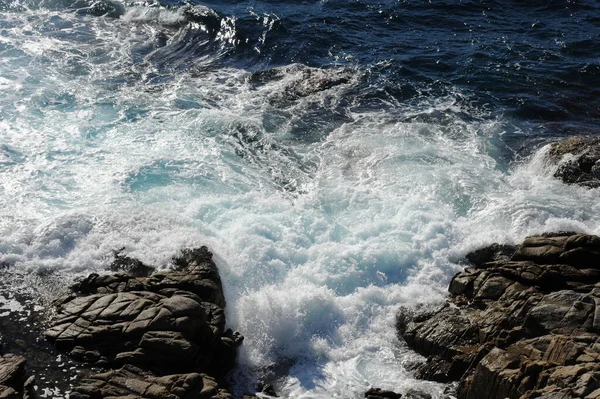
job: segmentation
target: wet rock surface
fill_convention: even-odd
[[[19,397],[37,394],[44,397],[62,398],[71,389],[73,383],[84,366],[79,362],[60,354],[52,344],[43,338],[43,332],[52,309],[50,298],[63,295],[67,292],[64,285],[64,276],[21,272],[13,270],[9,267],[0,271],[0,324],[1,340],[0,353],[4,356],[13,356],[23,359],[24,373],[19,384],[20,388],[13,388]],[[21,384],[27,381],[26,387]]]
[[[402,395],[394,392],[393,391],[385,390],[378,388],[370,388],[364,395],[366,399],[398,399],[402,398]]]
[[[15,398],[22,397],[24,391],[25,379],[25,360],[23,357],[11,354],[0,356],[0,398]]]
[[[478,399],[582,398],[591,399],[600,398],[600,237],[570,232],[529,237],[519,247],[490,247],[476,252],[469,257],[474,264],[457,274],[450,283],[450,296],[440,309],[402,310],[398,317],[398,331],[408,345],[427,357],[427,362],[419,367],[417,373],[421,378],[444,382],[460,380],[457,395],[459,399]]]
[[[560,165],[554,175],[554,176],[569,184],[577,184],[589,187],[600,187],[600,139],[591,137],[575,136],[552,144],[548,154],[548,158],[552,163]]]
[[[113,269],[129,271],[105,275],[93,274],[72,286],[73,293],[56,302],[56,316],[44,335],[60,350],[68,353],[70,357],[95,367],[103,368],[105,372],[92,371],[71,390],[70,398],[85,398],[124,397],[130,398],[215,398],[224,399],[232,397],[218,384],[235,362],[236,348],[241,344],[242,336],[225,329],[225,302],[220,278],[210,252],[203,248],[187,250],[178,258],[173,260],[175,267],[169,270],[155,271],[137,261],[118,255]]]
[[[139,368],[128,366],[118,369],[94,375],[83,380],[70,394],[71,399],[115,398],[176,399],[192,398],[201,399],[232,399],[231,394],[224,389],[220,388],[215,379],[205,374],[192,373],[182,374],[176,374],[158,377],[152,375]]]

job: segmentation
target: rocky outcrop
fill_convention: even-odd
[[[518,399],[543,398],[547,399],[600,398],[600,237],[584,234],[561,233],[529,237],[519,247],[494,246],[476,252],[467,257],[474,263],[452,278],[449,289],[451,296],[441,308],[415,311],[402,310],[398,317],[398,330],[409,346],[428,357],[427,362],[419,367],[417,373],[422,378],[440,381],[460,380],[457,395],[459,399]]]
[[[75,399],[115,398],[140,399],[182,399],[186,398],[207,399],[234,399],[230,393],[219,387],[215,379],[205,374],[192,373],[171,375],[160,377],[156,377],[138,368],[126,366],[120,369],[94,375],[82,381],[70,394],[70,398]]]
[[[22,398],[24,393],[26,390],[25,359],[21,356],[11,354],[0,356],[0,399],[13,399]]]
[[[554,176],[569,184],[577,184],[589,187],[600,187],[600,139],[598,138],[575,136],[552,144],[547,154],[549,160],[553,163],[559,166]]]
[[[225,329],[225,301],[220,278],[210,252],[203,247],[198,249],[184,251],[181,257],[174,259],[174,269],[148,273],[152,270],[138,261],[118,255],[112,268],[129,271],[104,275],[93,274],[75,284],[71,295],[57,302],[57,313],[54,321],[44,334],[60,350],[66,351],[75,359],[112,370],[102,374],[92,375],[73,390],[71,397],[82,398],[124,397],[157,398],[199,397],[204,398],[229,398],[228,394],[215,385],[235,363],[236,347],[241,344],[242,336]]]

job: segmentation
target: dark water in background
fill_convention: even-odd
[[[26,272],[44,269],[72,275],[103,270],[116,248],[153,265],[162,265],[184,246],[208,244],[215,254],[226,286],[229,324],[247,337],[239,358],[242,366],[232,376],[240,392],[251,388],[257,375],[270,373],[278,390],[289,397],[360,397],[370,385],[405,392],[414,386],[440,398],[443,385],[417,381],[401,365],[415,356],[396,339],[392,326],[397,307],[439,300],[465,252],[492,242],[517,242],[530,233],[553,230],[600,231],[599,191],[562,185],[552,178],[540,149],[551,140],[574,134],[600,134],[600,4],[595,1],[370,1],[132,2],[77,0],[0,0],[0,260]],[[2,309],[16,306],[6,297]]]
[[[221,16],[221,26],[217,28],[217,21],[204,20],[213,30],[230,31],[230,46],[215,45],[211,40],[201,47],[192,43],[206,39],[205,35],[188,35],[181,41],[167,47],[158,59],[169,69],[181,62],[186,67],[194,64],[194,58],[216,51],[222,53],[218,65],[246,69],[253,72],[294,63],[323,68],[335,66],[362,67],[369,71],[355,95],[360,95],[358,105],[365,108],[417,101],[423,94],[443,96],[456,87],[474,97],[471,101],[494,116],[501,113],[517,120],[536,123],[561,123],[592,128],[597,124],[600,111],[599,78],[600,7],[596,1],[581,2],[559,1],[552,2],[416,1],[365,2],[361,1],[274,2],[204,2]]]
[[[237,46],[222,60],[225,64],[248,69],[253,71],[296,62],[317,67],[346,66],[367,66],[370,73],[364,80],[362,107],[383,107],[387,102],[403,103],[417,100],[423,91],[439,95],[445,95],[452,86],[473,95],[475,104],[495,114],[502,113],[518,120],[536,123],[562,123],[593,128],[600,113],[598,44],[600,39],[600,12],[598,3],[593,1],[581,2],[559,1],[546,2],[504,1],[440,1],[340,2],[327,1],[323,2],[304,2],[204,3],[222,14],[235,16],[237,39],[246,45]]]
[[[524,133],[530,135],[544,134],[559,135],[572,131],[595,133],[600,112],[598,44],[600,40],[600,7],[596,1],[435,1],[315,1],[189,2],[168,1],[127,3],[176,9],[194,4],[210,7],[214,12],[190,8],[185,21],[180,21],[168,28],[152,42],[132,49],[133,64],[145,58],[157,68],[157,76],[147,77],[151,84],[170,79],[177,71],[229,67],[255,72],[296,63],[317,68],[345,67],[361,69],[365,73],[347,101],[358,109],[386,109],[402,104],[419,102],[425,96],[445,96],[459,88],[470,106],[476,107],[489,117],[503,116],[527,126]],[[119,19],[128,9],[119,2],[101,1],[41,1],[41,8]],[[37,6],[40,2],[3,1],[2,8],[6,10]],[[48,26],[46,32],[50,37],[58,26]]]

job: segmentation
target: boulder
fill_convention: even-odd
[[[566,232],[529,237],[519,246],[513,249],[495,245],[475,252],[467,257],[473,263],[453,278],[449,287],[450,295],[445,304],[436,310],[411,311],[404,309],[398,316],[398,332],[409,346],[429,359],[417,369],[417,376],[436,381],[459,381],[458,399],[495,398],[525,399],[538,397],[549,398],[592,398],[600,395],[600,237]]]
[[[221,379],[234,364],[237,348],[243,339],[239,334],[225,329],[225,303],[220,276],[209,251],[204,247],[184,251],[181,256],[173,260],[173,268],[157,272],[138,261],[118,254],[112,268],[129,271],[105,275],[93,274],[72,285],[73,294],[56,302],[57,309],[55,318],[45,333],[47,339],[53,342],[59,350],[66,351],[75,359],[100,367],[113,370],[106,373],[93,375],[76,387],[70,397],[85,398],[99,398],[109,396],[131,396],[143,398],[171,398],[196,396],[203,398],[230,398],[229,394],[217,387],[214,378]]]
[[[600,187],[600,138],[575,136],[552,144],[547,154],[548,160],[559,167],[553,175],[568,184],[577,184],[590,187]]]

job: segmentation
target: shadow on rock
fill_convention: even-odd
[[[576,136],[558,142],[552,143],[547,155],[548,160],[553,164],[558,165],[558,168],[553,175],[568,184],[577,184],[592,188],[600,187],[600,138]]]
[[[457,395],[459,399],[526,399],[542,397],[548,399],[600,398],[600,254],[600,236],[571,233],[557,233],[528,237],[519,247],[513,248],[495,245],[468,255],[474,264],[453,277],[449,288],[450,296],[442,307],[434,311],[419,312],[401,311],[398,317],[398,331],[410,347],[429,358],[417,369],[417,377],[443,382],[460,380]]]
[[[93,274],[72,286],[73,294],[57,301],[57,315],[45,334],[48,340],[54,342],[59,350],[68,352],[70,356],[95,366],[113,370],[104,373],[91,375],[74,388],[71,398],[97,398],[108,397],[149,398],[166,397],[230,398],[230,394],[218,385],[235,363],[236,351],[243,338],[237,333],[225,329],[225,301],[218,271],[207,248],[185,250],[181,256],[173,260],[175,269],[155,272],[145,277],[150,269],[138,261],[117,255],[116,262],[118,267],[135,273],[119,273],[104,275]]]

